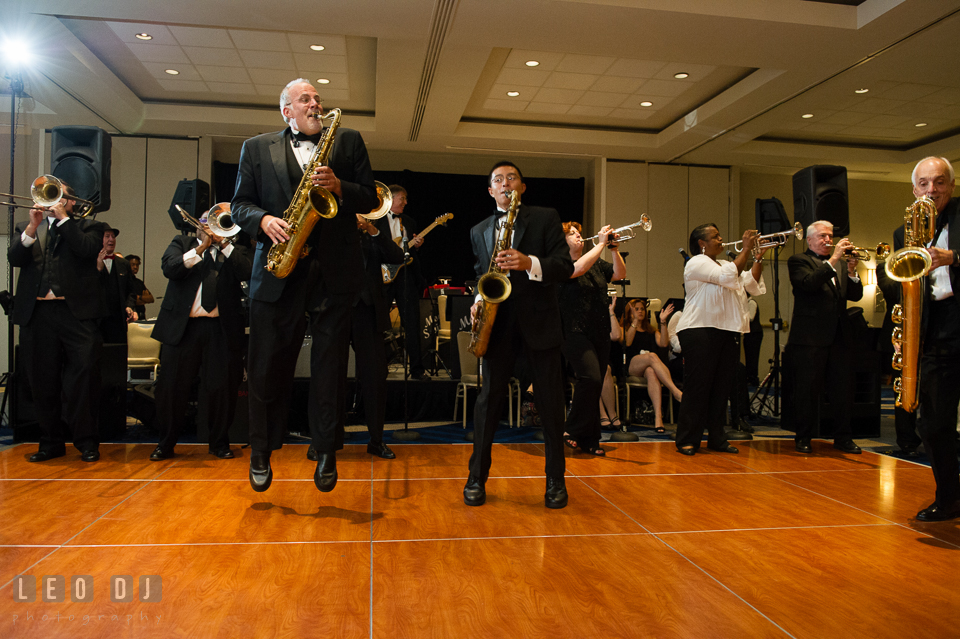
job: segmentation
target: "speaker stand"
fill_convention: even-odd
[[[407,336],[401,321],[401,330],[403,331],[404,345],[404,429],[401,431],[393,431],[392,438],[399,441],[414,441],[419,439],[420,435],[418,432],[409,430],[408,394],[409,384],[409,357],[406,349],[407,341],[406,343]]]

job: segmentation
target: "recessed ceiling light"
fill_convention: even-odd
[[[520,94],[520,92],[516,91],[508,91],[506,94],[510,97],[518,97]]]
[[[173,69],[166,69],[165,72],[166,73],[170,75],[179,75],[180,71]]]
[[[915,124],[915,127],[923,127],[927,126],[927,123],[923,122]]]
[[[652,102],[648,101],[642,101],[644,102],[640,102],[640,106],[645,107],[650,107],[654,104]]]
[[[870,90],[867,88],[859,88],[861,89],[856,89],[855,92],[857,94],[863,94],[868,92]]]
[[[150,34],[144,33],[138,33],[134,35],[137,39],[144,40],[152,40],[153,38]]]
[[[674,75],[674,78],[679,79],[685,79],[689,77],[689,74],[685,72],[679,72]]]
[[[525,62],[525,65],[529,67],[535,67],[540,65],[539,61],[534,60],[530,60]]]
[[[314,50],[315,51],[321,51],[325,50],[325,46],[317,44],[312,44],[314,45],[310,45],[310,49]]]
[[[330,80],[325,78],[321,78],[317,80],[319,84],[329,84],[330,82]]]
[[[804,119],[809,119],[814,117],[814,114],[810,113],[806,113],[808,114],[803,114],[801,117]]]

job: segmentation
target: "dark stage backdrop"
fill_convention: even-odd
[[[415,218],[419,231],[447,212],[455,214],[445,227],[437,227],[428,235],[420,252],[422,270],[428,285],[436,283],[438,278],[451,278],[454,286],[462,286],[465,281],[475,279],[474,261],[469,236],[470,228],[495,211],[495,204],[487,190],[487,176],[406,171],[374,171],[374,178],[387,185],[400,184],[408,191],[408,202],[405,212]],[[526,177],[527,188],[522,201],[530,205],[545,206],[557,209],[561,222],[574,221],[582,223],[584,215],[585,178],[567,179]],[[214,181],[215,201],[229,201],[232,197],[239,164],[214,162]],[[592,231],[585,229],[585,235],[593,235]]]

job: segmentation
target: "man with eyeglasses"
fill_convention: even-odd
[[[356,214],[370,212],[378,203],[368,154],[359,132],[339,126],[326,165],[317,168],[311,178],[313,185],[327,189],[337,201],[338,213],[330,219],[320,218],[306,244],[310,252],[299,259],[291,275],[281,280],[265,269],[270,246],[290,239],[290,226],[283,218],[322,135],[322,122],[316,117],[323,114],[320,96],[308,80],[300,78],[288,83],[280,94],[280,109],[288,129],[251,138],[243,144],[232,214],[242,229],[258,240],[250,286],[250,333],[247,368],[248,372],[251,458],[249,479],[255,492],[267,491],[272,481],[271,452],[281,448],[286,433],[296,363],[308,324],[312,337],[308,413],[312,443],[319,455],[313,481],[321,492],[330,492],[337,483],[336,451],[343,448],[343,426],[337,417],[343,398],[341,379],[346,377],[346,351],[341,345],[348,339],[350,314],[363,286],[363,261]]]
[[[486,501],[485,484],[490,471],[493,439],[502,412],[505,396],[517,357],[523,353],[532,374],[537,409],[542,419],[544,432],[546,485],[545,504],[547,508],[564,508],[568,500],[564,479],[565,462],[563,452],[564,399],[560,350],[563,339],[558,300],[558,283],[569,279],[574,269],[558,214],[555,209],[524,205],[518,209],[510,248],[495,255],[496,262],[509,276],[512,290],[509,298],[499,305],[486,353],[482,360],[483,385],[474,412],[474,446],[469,465],[469,476],[463,492],[465,505],[480,506]],[[487,190],[498,206],[495,213],[471,229],[471,243],[477,260],[475,270],[478,278],[488,271],[500,226],[510,206],[512,191],[526,192],[521,171],[511,162],[498,162],[490,171]],[[479,310],[479,300],[470,311],[473,316]]]

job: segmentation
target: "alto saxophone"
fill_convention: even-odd
[[[341,109],[332,109],[326,116],[319,115],[311,116],[321,120],[332,118],[332,122],[327,128],[315,149],[308,164],[305,168],[303,177],[290,204],[284,213],[283,219],[289,226],[287,232],[290,239],[273,245],[269,250],[266,269],[278,278],[286,278],[294,269],[298,260],[308,254],[309,248],[305,244],[314,227],[321,217],[328,219],[337,216],[338,206],[334,197],[327,189],[312,184],[312,176],[317,168],[326,164],[341,117]]]
[[[893,344],[900,347],[893,357],[892,367],[900,372],[900,377],[893,384],[897,394],[895,405],[913,413],[918,406],[919,362],[921,347],[922,296],[925,289],[924,277],[928,274],[932,265],[932,259],[925,247],[935,237],[937,210],[930,198],[922,196],[906,209],[905,222],[904,247],[892,254],[885,264],[885,270],[888,277],[901,283],[902,303],[894,306],[891,313],[892,322],[901,325],[894,328],[892,339]]]
[[[520,192],[516,190],[510,192],[511,201],[505,222],[500,229],[487,272],[477,281],[477,291],[483,301],[475,315],[472,325],[472,332],[469,350],[479,358],[485,355],[499,304],[506,300],[511,294],[512,286],[509,278],[495,261],[499,253],[510,248],[512,243],[513,228],[520,203]]]

